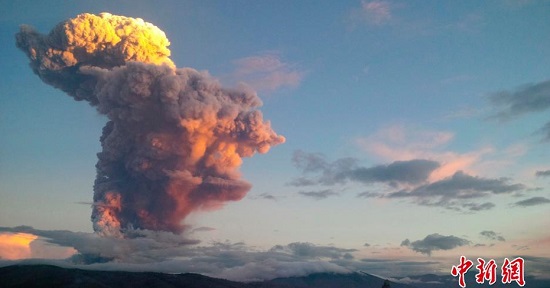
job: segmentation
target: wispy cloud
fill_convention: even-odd
[[[536,171],[535,175],[538,177],[550,177],[550,170],[545,170],[541,171]]]
[[[397,161],[387,164],[377,165],[370,167],[366,167],[358,165],[358,159],[352,158],[341,158],[334,161],[330,162],[325,159],[324,155],[316,153],[309,153],[299,150],[294,153],[292,160],[294,164],[297,168],[301,169],[303,174],[316,173],[320,175],[316,178],[312,179],[303,176],[290,182],[291,185],[298,186],[317,185],[315,184],[328,185],[342,184],[348,181],[363,183],[385,183],[391,186],[398,186],[398,184],[418,184],[424,182],[433,171],[439,167],[439,163],[433,161],[421,159],[414,159],[406,161]]]
[[[455,107],[451,111],[447,111],[443,116],[444,121],[445,120],[462,119],[470,119],[478,116],[482,114],[484,110],[478,107],[468,106],[463,106],[461,107]]]
[[[504,120],[523,115],[527,113],[540,112],[544,111],[550,108],[550,80],[546,80],[538,83],[528,84],[522,86],[512,91],[508,91],[506,90],[495,93],[489,96],[491,103],[501,109],[493,116]]]
[[[378,1],[361,1],[361,17],[369,23],[376,25],[380,25],[384,24],[388,22],[392,19],[391,6],[388,1]]]
[[[463,208],[473,212],[483,211],[485,210],[489,210],[495,207],[496,206],[495,204],[491,202],[477,203],[468,202],[461,205]]]
[[[411,199],[413,203],[424,206],[440,207],[458,211],[477,212],[494,208],[495,204],[489,201],[480,202],[479,199],[486,198],[497,195],[512,194],[517,194],[529,188],[522,183],[512,183],[510,178],[492,178],[476,176],[460,170],[456,171],[457,166],[447,166],[448,171],[443,174],[455,172],[448,176],[442,178],[441,164],[436,161],[421,159],[415,159],[365,167],[358,164],[359,160],[355,158],[342,158],[332,161],[328,161],[323,154],[306,152],[299,150],[294,153],[292,160],[295,167],[301,170],[302,175],[287,184],[297,187],[315,186],[317,185],[333,187],[337,185],[356,184],[369,186],[369,190],[356,194],[360,198],[385,198],[389,199],[404,198]],[[321,191],[299,192],[300,194],[318,199],[323,199],[337,194],[331,190],[327,189]],[[433,177],[435,173],[438,177]]]
[[[522,141],[511,143],[506,147],[499,148],[485,142],[476,149],[465,151],[454,151],[450,149],[456,134],[449,131],[430,130],[411,124],[394,124],[385,126],[368,136],[356,138],[355,142],[358,147],[375,158],[385,161],[401,161],[415,159],[425,159],[440,162],[440,167],[430,174],[428,181],[433,182],[452,176],[459,171],[474,175],[483,173],[488,176],[496,177],[529,151],[531,145]]]
[[[492,240],[502,241],[502,242],[506,241],[505,238],[493,231],[487,230],[485,230],[481,232],[480,231],[480,235],[487,239]]]
[[[550,79],[542,82],[527,84],[512,90],[506,90],[494,93],[489,96],[489,100],[497,110],[497,112],[489,118],[495,118],[501,120],[509,120],[527,114],[546,111],[550,109]],[[543,134],[543,140],[550,141],[550,122],[548,122],[535,133]]]
[[[349,24],[348,28],[352,30],[358,27],[365,27],[377,29],[389,27],[399,33],[400,37],[420,37],[433,36],[438,34],[457,33],[478,33],[486,21],[483,13],[476,11],[460,15],[458,18],[452,17],[448,17],[444,19],[433,17],[433,13],[429,13],[422,15],[411,13],[400,13],[403,11],[408,12],[411,8],[409,4],[403,1],[371,0],[373,1],[362,0],[359,5],[351,9],[346,20]],[[466,79],[454,79],[461,81]]]
[[[447,24],[442,28],[447,28],[453,31],[464,32],[474,32],[479,31],[479,27],[480,29],[485,23],[484,15],[476,12],[472,12],[462,16],[461,18],[454,22]]]
[[[231,75],[232,80],[243,82],[248,85],[257,90],[270,92],[282,88],[289,88],[297,87],[303,79],[305,72],[300,69],[298,65],[284,62],[279,54],[275,52],[268,52],[266,53],[242,58],[234,61],[235,68]]]
[[[458,171],[464,171],[470,173],[476,173],[475,166],[484,155],[492,151],[491,147],[483,147],[477,150],[463,153],[459,153],[445,149],[455,136],[453,132],[428,130],[409,125],[395,124],[381,128],[376,132],[369,136],[356,139],[356,142],[359,147],[370,154],[381,159],[395,161],[402,161],[414,159],[426,159],[439,162],[440,166],[430,175],[429,181],[433,182],[451,176]]]
[[[519,201],[514,203],[515,206],[524,207],[534,206],[539,205],[549,204],[550,203],[550,199],[543,197],[537,196],[539,197],[533,197],[523,200]]]
[[[471,211],[475,211],[486,210],[495,207],[493,203],[488,202],[481,204],[467,201],[499,194],[508,194],[521,191],[527,188],[525,185],[517,183],[509,184],[509,179],[505,178],[498,178],[498,179],[478,177],[469,175],[461,171],[457,171],[453,176],[434,182],[424,185],[419,186],[411,190],[403,190],[389,194],[385,197],[394,198],[413,198],[417,204],[429,206],[437,206],[455,210],[467,209]]]
[[[550,141],[550,122],[547,123],[537,131],[538,134],[542,134],[543,136],[543,140],[546,141]]]
[[[370,191],[366,191],[357,194],[357,197],[362,198],[371,198],[382,197],[382,194],[378,192]]]
[[[459,74],[461,75],[457,75],[445,78],[440,81],[441,84],[445,85],[458,84],[472,80],[474,78],[470,75],[466,74]]]
[[[300,194],[307,197],[313,198],[317,200],[325,199],[331,196],[336,196],[339,194],[329,189],[324,189],[326,190],[316,191],[303,191],[297,192]]]
[[[277,197],[271,194],[267,193],[262,193],[258,195],[249,195],[248,197],[251,199],[255,200],[260,199],[276,201],[277,199]]]
[[[199,227],[192,229],[191,233],[198,232],[206,232],[215,231],[216,229],[216,228],[201,226],[203,227]]]
[[[308,259],[317,259],[321,258],[336,259],[340,259],[344,258],[348,259],[352,259],[354,258],[350,253],[358,251],[355,249],[347,249],[330,246],[318,246],[311,243],[305,242],[294,242],[284,246],[278,244],[269,250],[272,252],[281,252],[291,254],[298,257]]]
[[[536,3],[536,1],[530,0],[504,0],[506,1],[501,1],[501,4],[506,8],[514,10],[521,9],[530,5],[534,3]]]
[[[417,197],[436,196],[465,199],[477,198],[485,196],[489,193],[496,194],[505,194],[520,191],[526,188],[524,184],[508,184],[509,180],[510,179],[504,178],[495,179],[472,176],[460,171],[458,171],[451,177],[425,185],[420,186],[410,191],[402,191],[392,194],[396,197],[401,197],[405,196],[409,197],[413,196]]]
[[[399,182],[411,184],[418,184],[427,180],[429,175],[436,169],[439,168],[440,164],[434,161],[421,159],[414,159],[407,161],[397,161],[384,165],[378,165],[371,167],[359,167],[349,172],[352,174],[349,177],[353,180],[365,183],[376,182],[386,182],[395,187],[395,182]]]

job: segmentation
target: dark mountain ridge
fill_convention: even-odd
[[[385,279],[367,273],[357,272],[347,274],[327,273],[316,273],[305,276],[278,278],[267,281],[246,283],[214,278],[194,273],[172,274],[149,272],[103,271],[63,268],[52,265],[27,264],[0,267],[0,288],[23,287],[100,287],[104,288],[113,287],[157,287],[168,288],[175,287],[198,288],[306,288],[314,287],[319,288],[337,287],[342,288],[379,288],[383,287]],[[398,283],[390,281],[390,288],[450,288],[459,287],[457,279],[450,275],[443,275],[427,274],[425,275],[407,277],[413,284]],[[467,287],[489,287],[493,288],[504,287],[520,287],[515,283],[503,284],[498,282],[492,285],[475,283],[474,273],[468,273],[466,279]],[[550,288],[550,280],[544,280],[527,277],[525,287],[538,288]]]
[[[214,278],[192,273],[176,274],[170,274],[150,272],[101,271],[63,268],[51,265],[14,265],[0,268],[0,287],[97,287],[172,287],[201,288],[205,287],[220,288],[269,288],[346,287],[381,288],[385,280],[365,273],[338,274],[332,273],[318,273],[300,277],[277,278],[269,281],[245,283]],[[391,283],[391,288],[415,288],[413,286],[397,283]]]

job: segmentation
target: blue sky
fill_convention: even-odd
[[[243,82],[255,89],[265,104],[260,109],[278,133],[285,136],[287,141],[267,153],[243,160],[242,176],[254,186],[242,201],[228,203],[220,210],[193,213],[185,222],[193,229],[203,227],[187,236],[205,243],[244,243],[248,249],[259,250],[303,241],[322,248],[352,249],[354,259],[410,260],[426,263],[425,271],[447,271],[463,255],[501,258],[522,255],[549,262],[550,170],[548,149],[550,93],[550,34],[548,1],[502,1],[164,1],[160,3],[145,1],[79,1],[69,4],[64,1],[2,1],[0,14],[1,60],[0,102],[0,227],[27,225],[43,230],[63,230],[91,233],[90,212],[96,155],[102,149],[98,140],[106,120],[86,103],[77,102],[39,80],[28,67],[28,60],[15,46],[14,36],[20,24],[30,24],[45,34],[58,23],[77,14],[106,12],[143,19],[161,28],[170,41],[171,58],[178,67],[188,67],[207,72],[228,87]],[[430,255],[417,246],[403,244],[405,239],[429,246]],[[432,243],[428,235],[440,234],[442,241]]]

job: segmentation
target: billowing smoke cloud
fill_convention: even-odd
[[[27,54],[32,69],[44,82],[64,91],[76,100],[85,100],[109,119],[101,137],[102,151],[98,153],[97,176],[95,180],[92,219],[95,231],[103,235],[120,236],[123,229],[132,228],[168,231],[179,233],[184,229],[181,222],[193,210],[219,207],[223,202],[241,200],[252,186],[241,179],[238,170],[243,157],[249,157],[257,152],[265,153],[274,145],[285,142],[285,138],[276,134],[257,109],[262,103],[256,93],[245,88],[227,89],[205,73],[188,68],[177,68],[170,59],[169,42],[162,31],[153,25],[142,20],[102,13],[98,15],[83,14],[59,24],[47,35],[40,34],[28,26],[23,26],[16,36],[17,46]]]

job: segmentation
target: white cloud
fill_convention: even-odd
[[[230,77],[237,81],[243,82],[248,85],[257,90],[264,91],[273,91],[282,88],[290,88],[297,87],[304,77],[305,73],[298,68],[297,65],[282,61],[280,55],[274,52],[270,52],[262,54],[243,58],[234,61],[235,69]]]
[[[285,245],[277,245],[267,250],[260,250],[241,242],[213,242],[205,244],[190,240],[183,235],[176,235],[171,233],[140,230],[133,231],[135,238],[118,238],[100,237],[96,234],[59,230],[55,231],[34,229],[26,226],[12,227],[0,227],[0,233],[25,233],[44,240],[48,244],[76,248],[80,254],[66,259],[52,259],[45,255],[43,259],[0,260],[0,267],[17,264],[49,264],[69,268],[77,268],[91,270],[178,273],[199,273],[208,276],[238,281],[248,281],[267,280],[279,277],[304,276],[313,273],[333,272],[338,273],[347,273],[355,271],[364,271],[370,274],[377,274],[383,277],[392,277],[431,273],[447,268],[457,255],[445,251],[470,244],[467,240],[454,236],[444,236],[437,234],[428,235],[425,239],[416,241],[404,241],[404,245],[413,250],[392,246],[377,248],[375,244],[367,249],[372,254],[378,249],[384,253],[380,258],[359,258],[361,250],[320,245],[304,242],[296,242]],[[424,256],[417,256],[412,250],[425,254],[438,250],[438,256],[426,261]],[[537,239],[529,245],[548,245],[549,237]],[[538,258],[548,263],[545,253]]]

